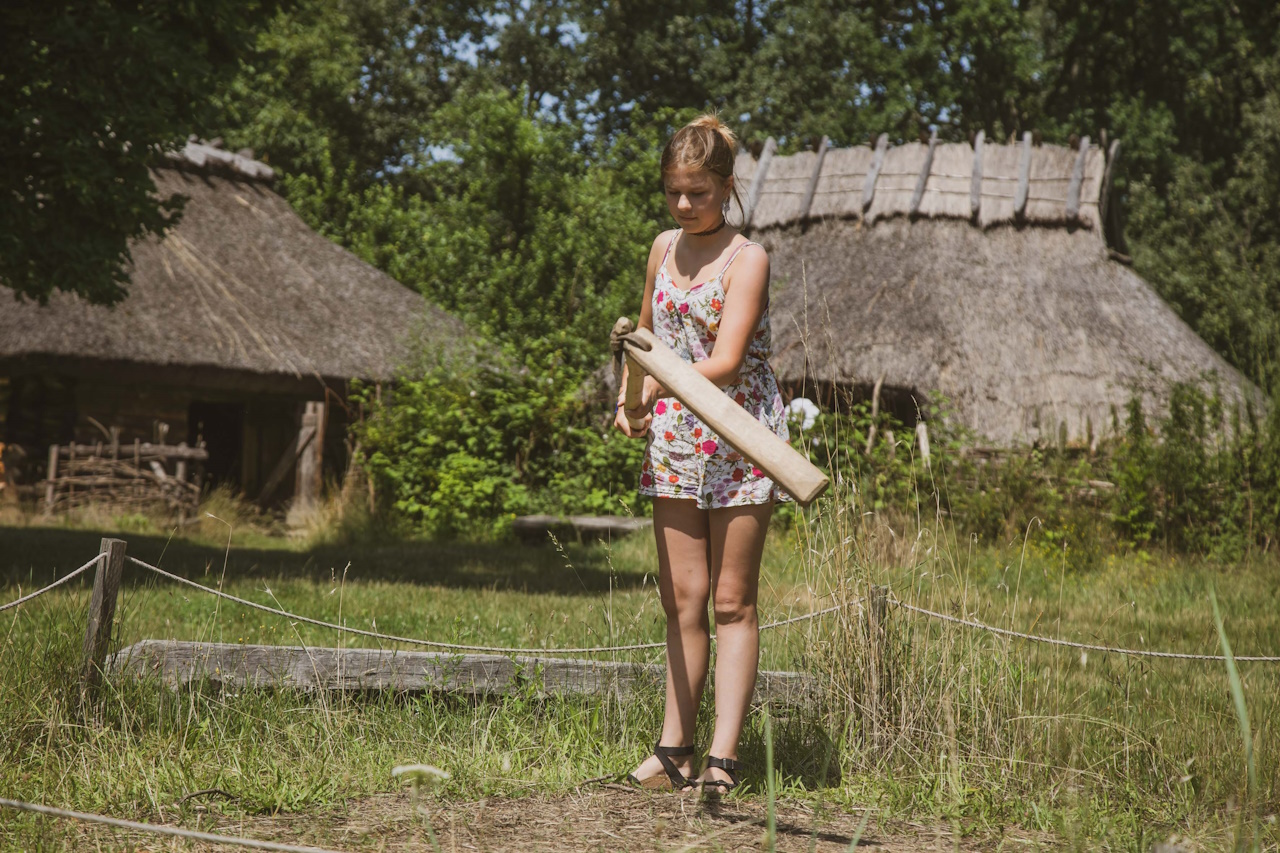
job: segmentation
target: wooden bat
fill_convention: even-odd
[[[614,331],[622,339],[627,363],[626,407],[633,409],[640,406],[644,375],[654,375],[667,391],[711,428],[726,442],[787,491],[802,507],[810,504],[827,489],[830,480],[818,468],[749,413],[646,329],[631,330],[631,320],[619,320]],[[634,430],[644,424],[627,419]]]

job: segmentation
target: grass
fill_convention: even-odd
[[[829,688],[823,712],[774,716],[752,715],[743,741],[750,798],[767,792],[765,767],[774,766],[779,799],[818,798],[825,809],[875,804],[883,815],[937,821],[995,839],[1010,826],[1048,832],[1066,847],[1143,850],[1175,833],[1215,847],[1239,842],[1275,850],[1280,755],[1272,722],[1280,708],[1280,667],[1239,662],[1235,680],[1225,665],[1137,659],[1036,646],[934,622],[891,609],[883,659],[878,666],[855,604],[844,615],[778,630],[764,639],[764,666],[815,671]],[[72,584],[0,619],[0,789],[15,798],[147,820],[191,819],[193,791],[219,787],[237,798],[222,808],[247,814],[319,811],[346,800],[393,790],[392,766],[428,762],[452,774],[435,796],[447,799],[563,791],[590,777],[627,769],[650,747],[662,713],[658,695],[630,702],[545,699],[531,693],[477,704],[439,696],[322,697],[285,692],[168,692],[153,684],[111,680],[103,701],[86,715],[77,707],[74,681],[88,586]],[[1071,572],[1058,539],[1037,532],[996,544],[949,540],[924,525],[900,524],[833,502],[818,519],[771,533],[765,560],[762,617],[766,620],[861,596],[870,584],[888,584],[896,596],[937,610],[1034,633],[1128,647],[1220,654],[1226,636],[1237,656],[1280,651],[1280,598],[1274,561],[1231,566],[1141,554],[1113,555],[1092,573]],[[286,541],[257,532],[246,535],[211,522],[172,540],[147,529],[125,535],[132,555],[235,594],[307,615],[413,636],[502,646],[603,644],[661,639],[651,538],[641,536],[606,547],[533,548],[402,542],[357,546]],[[369,643],[223,603],[131,570],[126,577],[118,629],[121,644],[146,637],[337,646]],[[97,553],[98,532],[29,526],[0,528],[0,602],[46,582]],[[0,846],[25,849],[73,847],[71,830],[47,820],[0,814]],[[1212,584],[1222,613],[1221,636],[1208,593]],[[1256,723],[1242,750],[1241,713]],[[872,673],[884,689],[872,702]]]

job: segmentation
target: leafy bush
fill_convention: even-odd
[[[973,437],[949,428],[936,403],[929,419],[933,464],[927,469],[912,449],[912,431],[882,412],[872,419],[869,406],[861,403],[823,414],[803,434],[793,422],[793,441],[838,482],[851,478],[864,510],[917,518],[938,512],[952,517],[961,535],[1008,542],[1027,535],[1029,546],[1044,556],[1060,556],[1073,571],[1096,568],[1109,548],[1160,548],[1204,554],[1224,561],[1239,560],[1256,547],[1267,551],[1280,534],[1280,416],[1274,407],[1263,421],[1251,407],[1227,413],[1221,399],[1190,383],[1172,387],[1168,412],[1152,427],[1136,397],[1128,403],[1123,427],[1116,416],[1116,438],[1092,451],[1085,447],[1039,446],[991,452],[975,451]],[[874,423],[879,437],[867,453],[867,436]],[[899,439],[891,447],[887,435]]]
[[[355,428],[366,467],[375,480],[385,506],[414,532],[440,537],[493,538],[504,534],[514,516],[531,512],[563,514],[639,511],[635,491],[644,443],[623,438],[611,429],[612,411],[583,391],[585,374],[566,360],[564,352],[548,339],[517,355],[510,351],[497,358],[475,358],[471,353],[438,354],[388,389],[362,388],[358,397],[366,416]]]

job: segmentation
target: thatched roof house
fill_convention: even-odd
[[[1103,235],[1118,239],[1108,208],[1111,172],[1118,145],[1113,142],[1110,159],[1085,137],[1076,148],[1033,144],[1029,133],[1016,145],[991,144],[979,135],[973,144],[912,143],[889,148],[883,136],[874,148],[826,149],[774,157],[772,141],[757,155],[741,153],[737,167],[740,185],[749,188],[743,214],[755,239],[767,248],[772,259],[775,368],[790,392],[827,397],[839,388],[865,398],[881,380],[884,403],[910,423],[933,391],[948,398],[954,417],[979,435],[999,443],[1056,441],[1064,428],[1070,441],[1087,441],[1103,433],[1134,392],[1143,395],[1149,410],[1161,410],[1174,381],[1213,382],[1231,402],[1259,392],[1188,327],[1129,266]]]
[[[182,222],[162,239],[134,243],[129,297],[115,308],[96,307],[68,294],[56,294],[46,306],[10,300],[0,311],[0,440],[39,449],[52,442],[103,440],[93,421],[121,430],[121,441],[154,440],[158,424],[168,424],[168,441],[204,439],[210,447],[210,470],[249,492],[257,488],[296,433],[303,402],[343,399],[348,379],[387,380],[423,340],[447,342],[464,334],[459,322],[396,281],[310,229],[271,188],[272,170],[250,158],[193,142],[151,173],[161,196],[177,193],[188,197]],[[340,449],[341,406],[328,419]]]

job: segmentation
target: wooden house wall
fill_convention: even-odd
[[[298,434],[302,410],[309,395],[237,392],[232,388],[158,382],[118,382],[99,376],[44,370],[28,372],[0,369],[0,441],[23,445],[28,457],[23,478],[27,483],[42,478],[46,447],[54,442],[94,444],[109,440],[94,420],[108,428],[119,427],[121,444],[160,441],[162,424],[169,425],[163,439],[171,445],[203,439],[212,453],[216,450],[237,455],[225,481],[250,499],[256,499],[263,485]],[[329,405],[324,448],[324,471],[327,479],[340,478],[347,465],[345,439],[347,424],[340,405]],[[274,494],[276,502],[292,496],[294,477],[290,471]],[[221,415],[208,424],[190,418],[195,403],[197,416],[201,410]],[[210,458],[210,469],[216,469],[221,460]]]

